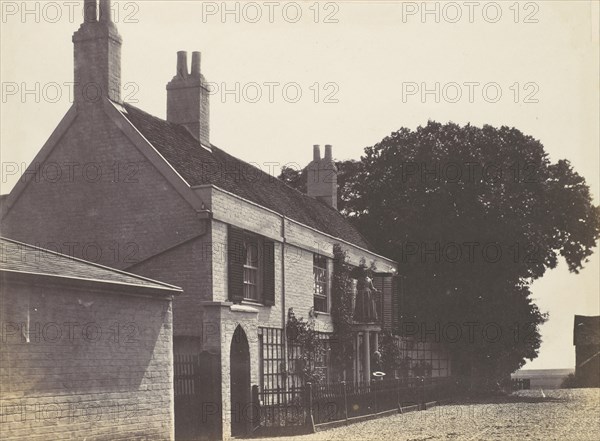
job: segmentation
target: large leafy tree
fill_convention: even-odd
[[[441,341],[454,352],[456,373],[501,378],[536,357],[541,342],[539,327],[546,319],[531,299],[530,284],[556,266],[561,255],[571,271],[577,273],[592,253],[600,234],[600,208],[594,206],[585,179],[576,173],[566,159],[552,164],[540,142],[514,128],[431,123],[415,130],[401,129],[366,150],[359,162],[347,161],[338,163],[341,177],[339,203],[342,213],[353,221],[380,251],[399,261],[399,273],[404,279],[404,300],[400,312],[402,325],[397,332]],[[288,172],[285,180],[301,189],[302,175]]]

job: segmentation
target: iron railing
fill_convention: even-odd
[[[280,427],[294,425],[300,426],[308,424],[312,425],[341,420],[347,420],[357,417],[413,406],[419,409],[425,409],[425,403],[447,399],[452,395],[455,383],[453,378],[412,377],[370,381],[362,383],[342,382],[322,384],[307,384],[292,391],[283,392],[277,390],[260,392],[256,390],[257,401],[260,411],[260,425],[266,427]],[[274,397],[286,397],[285,401]]]

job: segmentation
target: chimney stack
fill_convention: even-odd
[[[318,145],[314,145],[313,148],[313,161],[318,161],[321,159],[320,156],[320,146]]]
[[[191,71],[192,76],[201,76],[200,66],[201,60],[201,53],[196,51],[192,53],[192,73]]]
[[[121,51],[122,39],[112,21],[110,0],[100,0],[99,9],[97,0],[84,0],[84,20],[80,27],[73,35],[74,51],[74,100],[79,110],[98,103],[105,97],[121,104]]]
[[[186,51],[178,51],[177,56],[177,69],[176,74],[167,86],[167,121],[182,125],[204,146],[210,149],[209,132],[209,90],[205,79],[201,72],[201,52],[192,52],[192,59],[191,72],[188,71],[188,57]]]
[[[313,145],[313,159],[307,167],[307,193],[308,195],[324,202],[336,209],[337,209],[337,168],[332,157],[332,145],[325,145],[325,154],[324,158],[320,158],[320,145]]]

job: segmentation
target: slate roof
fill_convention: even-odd
[[[372,246],[351,223],[336,210],[324,203],[306,195],[288,185],[282,181],[239,159],[212,145],[212,152],[204,148],[200,144],[183,126],[169,122],[153,116],[129,104],[125,104],[123,114],[166,160],[191,186],[211,184],[290,218],[296,221],[363,248],[375,251]]]
[[[0,237],[0,272],[48,276],[97,282],[108,282],[131,287],[148,288],[172,291],[172,293],[181,292],[180,288],[167,284],[103,266],[52,251],[9,239]]]
[[[583,316],[575,315],[574,322],[574,345],[600,345],[600,316]]]
[[[9,194],[4,194],[6,195],[0,195],[0,218],[2,217],[4,208]]]

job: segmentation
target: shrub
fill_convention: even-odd
[[[570,373],[572,374],[569,374],[563,379],[561,384],[561,388],[576,388],[580,387],[580,385],[578,379],[575,375],[576,374]]]

